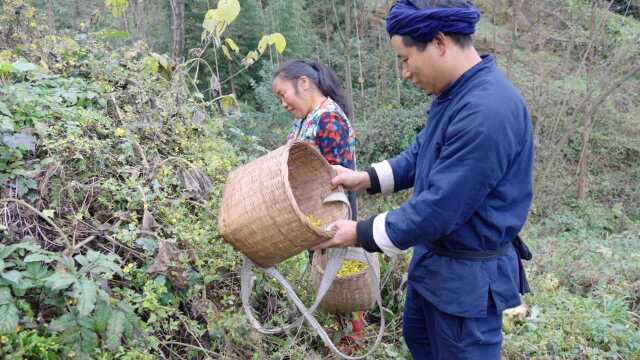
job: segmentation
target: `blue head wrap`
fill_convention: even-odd
[[[419,9],[409,0],[398,0],[390,10],[386,22],[387,31],[390,37],[394,35],[405,35],[409,36],[416,41],[427,43],[431,41],[439,32],[465,35],[469,35],[475,33],[475,24],[480,20],[480,13],[476,8],[472,6],[464,8],[433,8]]]

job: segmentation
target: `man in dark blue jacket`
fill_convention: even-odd
[[[522,97],[496,65],[492,56],[479,56],[470,39],[481,14],[466,0],[399,0],[390,10],[387,23],[391,46],[402,63],[403,76],[435,98],[427,112],[428,122],[410,147],[394,158],[373,165],[365,172],[336,167],[338,174],[333,183],[354,190],[388,193],[413,187],[412,198],[397,209],[359,222],[342,220],[331,224],[337,235],[315,249],[340,246],[360,246],[369,251],[394,255],[413,247],[408,280],[408,292],[405,306],[403,335],[415,359],[499,359],[502,340],[502,310],[521,304],[520,295],[528,290],[520,259],[531,257],[518,235],[526,220],[532,198],[533,140],[531,120]]]

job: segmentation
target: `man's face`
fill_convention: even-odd
[[[423,51],[414,46],[405,46],[401,36],[395,35],[390,39],[390,44],[401,63],[401,69],[403,78],[407,79],[430,95],[439,94],[442,90],[443,86],[441,85],[443,76],[442,71],[442,66],[443,58],[442,53],[435,44],[435,40],[429,43]]]

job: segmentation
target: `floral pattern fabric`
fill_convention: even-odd
[[[288,136],[288,142],[296,140],[304,141],[314,146],[325,158],[330,164],[337,165],[341,165],[348,168],[355,169],[355,139],[354,132],[347,117],[337,103],[329,97],[313,110],[303,119],[294,121],[292,128]]]

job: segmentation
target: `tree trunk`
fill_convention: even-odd
[[[170,0],[171,10],[171,24],[172,38],[171,57],[174,64],[179,64],[183,62],[183,58],[185,42],[184,35],[184,22],[185,4],[185,0]]]
[[[136,38],[142,40],[146,42],[146,35],[145,30],[146,26],[145,21],[145,7],[144,0],[134,0],[132,8],[133,12],[133,16],[136,30]]]
[[[55,17],[53,5],[53,0],[48,0],[47,3],[47,16],[49,31],[50,35],[55,33]]]
[[[73,9],[73,19],[72,21],[73,25],[76,29],[80,29],[80,25],[82,17],[82,14],[81,9],[83,6],[82,1],[78,0],[74,0]]]
[[[353,95],[352,72],[351,60],[352,56],[352,6],[351,1],[345,1],[345,22],[344,41],[346,61],[345,71],[345,75],[346,85],[345,87],[348,106],[353,110],[351,116],[354,117],[355,115],[355,110],[353,106]],[[355,119],[351,119],[352,121]]]

